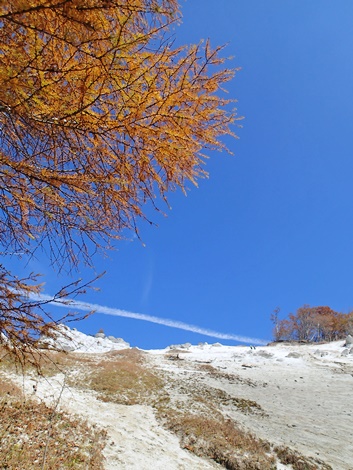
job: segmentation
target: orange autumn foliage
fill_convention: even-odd
[[[209,43],[175,48],[167,34],[180,18],[177,0],[9,0],[0,4],[0,243],[4,251],[33,253],[38,246],[45,245],[53,264],[74,266],[82,258],[90,264],[92,251],[108,247],[113,239],[119,239],[125,229],[137,231],[137,222],[144,214],[144,203],[166,199],[167,192],[179,187],[184,191],[188,181],[196,184],[198,178],[206,175],[203,164],[205,150],[221,150],[225,148],[219,137],[233,134],[231,127],[238,119],[235,112],[228,109],[230,101],[222,97],[224,84],[233,77],[235,71],[222,68],[224,60],[219,57],[220,48],[212,49]],[[2,266],[3,276],[1,298],[9,294],[11,274]],[[0,319],[0,330],[7,332]]]
[[[353,312],[346,314],[334,311],[329,306],[323,306],[311,307],[307,304],[297,309],[296,314],[290,313],[286,319],[278,320],[279,309],[275,310],[275,314],[270,317],[275,326],[273,331],[275,340],[278,341],[284,340],[291,341],[318,342],[323,341],[333,341],[345,338],[348,334],[352,334],[353,330]]]

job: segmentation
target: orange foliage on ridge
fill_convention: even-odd
[[[297,309],[296,314],[289,313],[288,319],[278,320],[279,309],[277,309],[271,319],[275,325],[274,330],[274,334],[275,340],[293,340],[314,342],[323,341],[332,341],[345,338],[349,334],[353,333],[353,313],[345,314],[337,312],[326,306],[311,307],[307,304]]]

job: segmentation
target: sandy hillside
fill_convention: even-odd
[[[242,347],[207,346],[189,348],[189,352],[179,353],[180,361],[166,361],[162,354],[154,354],[154,360],[156,365],[180,377],[192,387],[197,387],[199,383],[223,390],[232,396],[245,398],[254,401],[260,405],[264,413],[245,413],[236,409],[228,409],[227,414],[233,419],[259,436],[276,444],[284,444],[299,450],[302,454],[318,457],[335,469],[353,470],[353,409],[352,405],[353,383],[353,355],[342,356],[345,350],[343,341],[321,345],[275,345],[253,349]],[[211,364],[217,372],[212,374],[198,370],[201,363]]]
[[[73,330],[72,341],[62,340],[61,347],[70,352],[64,357],[75,358],[74,366],[42,379],[31,372],[22,377],[12,373],[6,375],[22,386],[28,395],[80,416],[106,430],[108,438],[104,452],[106,470],[123,469],[156,470],[160,469],[177,470],[222,468],[208,447],[202,442],[203,434],[196,443],[195,428],[184,428],[187,415],[221,420],[222,426],[239,425],[267,442],[264,458],[272,454],[273,464],[267,467],[259,457],[258,463],[244,464],[241,450],[237,450],[239,467],[229,464],[227,468],[252,468],[261,470],[265,468],[299,468],[288,464],[281,463],[274,450],[276,446],[298,451],[310,465],[302,468],[313,469],[353,470],[353,409],[351,403],[353,388],[353,358],[343,341],[318,345],[278,344],[255,348],[223,346],[219,344],[194,346],[186,345],[163,350],[142,352],[129,349],[127,344],[120,340],[89,337]],[[84,368],[91,364],[90,374],[106,363],[113,371],[130,360],[127,354],[124,363],[114,363],[128,350],[141,361],[148,376],[144,383],[147,388],[127,404],[116,395],[102,396],[102,387],[92,389],[90,376]],[[184,418],[181,428],[178,415]],[[152,382],[151,377],[162,382]],[[131,372],[135,366],[131,362]]]

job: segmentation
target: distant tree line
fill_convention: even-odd
[[[271,316],[271,321],[274,323],[273,334],[275,341],[305,341],[310,342],[333,341],[345,338],[349,334],[353,334],[353,312],[346,314],[334,311],[329,306],[323,306],[311,307],[308,305],[304,305],[297,309],[296,314],[290,313],[287,318],[279,320],[278,315],[280,310],[278,307]]]

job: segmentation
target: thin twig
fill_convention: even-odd
[[[45,449],[44,450],[43,459],[42,463],[41,470],[45,470],[46,459],[49,445],[49,441],[51,437],[51,435],[53,424],[53,419],[57,411],[62,395],[63,392],[66,385],[65,384],[66,378],[66,374],[65,373],[63,383],[57,400],[52,412],[49,418],[49,422],[50,424],[48,429],[48,433],[46,441]]]

